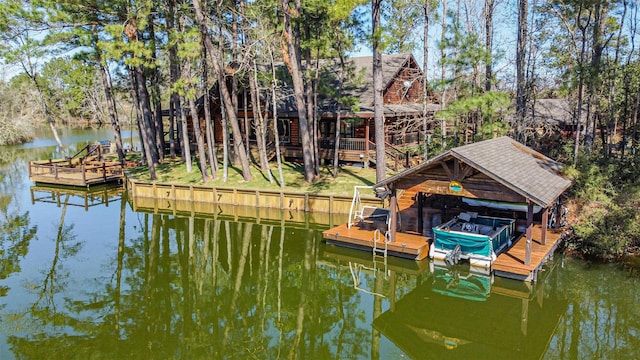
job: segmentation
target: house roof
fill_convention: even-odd
[[[347,59],[346,65],[351,67],[355,75],[361,80],[354,86],[344,88],[344,94],[349,95],[358,99],[359,109],[355,114],[360,117],[373,117],[374,111],[373,70],[373,56],[364,56],[362,57],[355,57]],[[276,72],[280,73],[280,85],[276,90],[278,113],[280,117],[298,117],[293,88],[290,83],[288,71],[283,63],[276,63]],[[382,65],[383,88],[387,89],[397,77],[404,67],[410,66],[420,74],[423,74],[412,54],[385,54],[381,55]],[[422,104],[410,103],[401,104],[384,104],[384,115],[388,117],[409,116],[421,113],[423,109]],[[336,59],[325,59],[320,61],[320,67],[325,73],[321,75],[327,78],[337,78],[337,73],[339,66]],[[333,98],[322,98],[318,98],[318,107],[320,112],[328,115],[335,113],[337,104]],[[441,109],[439,104],[427,104],[427,111],[434,112]],[[212,98],[218,97],[215,84],[210,90]],[[196,100],[197,108],[202,108],[204,96]],[[262,64],[260,68],[265,71],[270,71],[266,65]],[[163,110],[163,115],[168,116],[169,110]],[[342,109],[343,112],[350,112],[349,109]]]
[[[508,137],[505,136],[466,145],[451,149],[421,164],[390,177],[378,183],[374,187],[379,187],[394,183],[409,175],[427,174],[430,169],[448,159],[455,158],[472,167],[503,186],[542,207],[546,207],[552,204],[565,190],[569,188],[572,182],[560,175],[561,164]]]
[[[543,126],[551,126],[553,127],[574,125],[574,116],[576,112],[576,107],[568,98],[542,98],[531,102],[531,106],[530,113],[532,125]],[[580,123],[584,124],[586,122],[587,112],[587,106],[585,104],[581,113]],[[512,122],[515,121],[515,114],[511,114],[507,116]]]
[[[352,66],[354,74],[361,80],[355,87],[343,89],[344,93],[358,99],[359,110],[354,113],[360,117],[373,117],[374,111],[373,68],[373,56],[368,56],[348,58],[346,66]],[[412,54],[385,54],[381,55],[382,65],[383,88],[387,89],[405,66],[418,66]],[[384,104],[384,113],[386,117],[410,115],[414,115],[423,111],[422,104],[405,103],[401,104]],[[279,88],[279,110],[280,115],[297,116],[295,102],[293,96],[293,89],[289,86]],[[334,99],[319,99],[319,105],[321,112],[328,113],[335,112],[336,105]],[[339,66],[334,59],[327,59],[320,62],[322,67],[337,78],[336,70]],[[432,113],[440,109],[440,104],[427,104],[427,110]],[[423,71],[418,67],[414,67],[421,75]]]
[[[373,56],[366,56],[364,57],[355,57],[350,59],[357,71],[363,73],[362,83],[352,93],[359,98],[361,107],[371,107],[374,103],[373,78]],[[415,61],[412,55],[404,53],[405,54],[385,54],[381,55],[382,65],[383,88],[387,88],[394,79],[400,70],[411,61]]]

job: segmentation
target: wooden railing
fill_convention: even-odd
[[[403,151],[391,144],[385,142],[385,152],[387,159],[393,163],[393,167],[394,171],[398,171],[400,162],[403,162],[404,167],[409,168],[409,156],[408,152]],[[376,147],[376,143],[369,141],[369,151],[375,154]]]
[[[123,177],[123,166],[118,162],[103,162],[89,161],[81,164],[77,163],[72,163],[69,159],[59,160],[33,161],[29,163],[29,174],[30,178],[40,182],[57,183],[64,185],[87,186],[98,181],[106,182],[109,180]]]
[[[412,132],[387,135],[386,138],[386,142],[390,144],[397,145],[418,144],[421,140],[421,132],[417,131]]]
[[[339,144],[339,150],[365,151],[366,142],[364,138],[341,138]],[[321,149],[333,149],[335,146],[335,139],[331,138],[322,138],[317,140]]]

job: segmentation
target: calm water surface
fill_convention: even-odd
[[[354,359],[387,359],[478,358],[619,359],[640,358],[640,285],[638,270],[556,257],[536,285],[496,278],[471,276],[464,268],[445,271],[428,263],[392,259],[374,262],[369,253],[326,246],[320,231],[346,220],[338,215],[323,224],[313,224],[305,214],[270,212],[270,220],[246,216],[256,209],[226,208],[211,214],[181,214],[170,211],[140,210],[122,191],[71,192],[48,188],[35,188],[28,178],[27,161],[60,155],[48,137],[23,146],[0,148],[0,359]],[[79,149],[87,142],[111,138],[108,130],[64,133],[63,141]]]

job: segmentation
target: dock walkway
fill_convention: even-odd
[[[551,259],[560,242],[562,241],[564,232],[560,229],[547,229],[546,243],[542,245],[541,240],[542,229],[541,225],[537,224],[533,228],[532,234],[531,251],[531,260],[529,265],[525,265],[526,244],[526,240],[524,236],[520,236],[511,247],[505,252],[499,255],[492,265],[492,269],[496,276],[504,277],[526,281],[535,281],[544,264]]]
[[[373,251],[375,229],[367,226],[359,226],[355,223],[350,229],[346,223],[344,224],[324,231],[323,236],[327,241],[327,243],[332,244],[366,250]],[[387,247],[388,255],[406,258],[416,260],[424,260],[428,255],[429,245],[428,238],[414,233],[410,233],[396,232],[396,241],[387,243]],[[383,247],[384,236],[380,236],[382,240],[377,245],[378,248]]]

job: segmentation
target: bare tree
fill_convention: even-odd
[[[374,122],[376,146],[376,183],[385,179],[386,175],[385,141],[384,120],[383,87],[381,50],[381,33],[380,16],[382,9],[382,0],[372,0],[372,18],[373,64],[373,80],[374,102]]]
[[[316,173],[314,164],[313,149],[310,135],[305,97],[305,89],[302,74],[302,69],[299,46],[300,35],[297,27],[292,24],[292,17],[300,15],[301,5],[299,0],[295,2],[296,9],[290,9],[288,0],[282,0],[284,28],[283,32],[284,38],[283,50],[284,62],[286,63],[292,78],[295,99],[298,115],[301,136],[305,179],[308,182],[312,182]]]
[[[200,0],[193,0],[193,6],[195,11],[196,21],[198,25],[211,61],[219,86],[221,101],[224,105],[224,109],[228,120],[233,130],[234,144],[234,150],[240,161],[242,169],[243,179],[247,181],[251,180],[252,176],[250,169],[248,158],[244,145],[234,106],[233,105],[232,94],[227,87],[226,76],[226,72],[222,65],[218,51],[222,51],[221,47],[217,50],[209,34],[207,26],[201,5]]]

